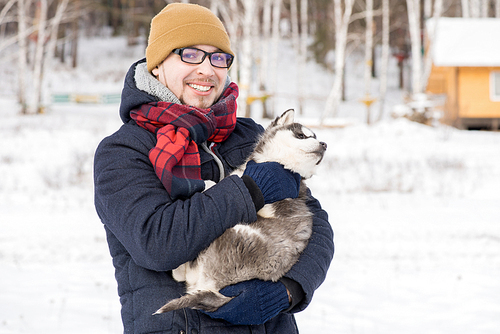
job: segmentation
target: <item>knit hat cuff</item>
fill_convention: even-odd
[[[178,30],[182,30],[188,28],[194,27],[195,26],[199,26],[200,28],[204,27],[208,27],[219,30],[220,33],[226,33],[226,31],[221,29],[217,26],[212,24],[200,22],[193,22],[195,23],[190,23],[178,26],[168,31],[167,31],[156,38],[148,43],[152,44],[160,39],[164,38],[164,36],[174,32]],[[232,51],[230,50],[222,50],[229,53],[228,51]],[[196,36],[191,37],[195,39],[196,39]]]

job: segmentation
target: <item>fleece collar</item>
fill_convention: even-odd
[[[160,101],[168,102],[172,103],[181,104],[180,100],[165,86],[152,75],[147,69],[147,65],[145,62],[137,64],[134,77],[137,88],[155,97]]]

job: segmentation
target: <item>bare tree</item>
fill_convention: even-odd
[[[469,0],[461,0],[462,16],[465,18],[469,18],[470,16],[469,4]]]
[[[240,45],[238,35],[238,30],[241,24],[241,15],[238,9],[238,5],[237,0],[229,0],[229,11],[226,5],[221,4],[220,0],[212,0],[213,6],[216,6],[223,19],[230,38],[233,52],[239,53]],[[229,73],[233,81],[238,82],[239,64],[239,57],[236,57],[232,65]]]
[[[366,19],[365,42],[365,60],[364,71],[365,91],[365,95],[364,102],[367,108],[366,118],[367,124],[370,124],[370,107],[373,100],[371,93],[371,79],[372,75],[373,55],[373,0],[366,0]]]
[[[51,67],[51,64],[57,43],[59,27],[63,17],[63,15],[66,10],[69,0],[59,0],[55,15],[51,22],[50,27],[50,38],[47,47],[47,54],[45,58],[45,62],[43,68],[48,71]]]
[[[300,26],[301,28],[299,41],[297,74],[298,74],[297,84],[299,104],[299,113],[302,115],[303,111],[304,93],[303,80],[305,73],[305,68],[307,60],[307,48],[308,26],[308,0],[300,0]]]
[[[248,95],[249,97],[251,78],[252,56],[252,33],[253,23],[255,19],[256,8],[256,4],[254,0],[243,0],[242,3],[244,10],[244,18],[242,28],[243,33],[242,40],[242,46],[240,52],[241,56],[239,85],[240,89],[239,104],[239,110],[244,112],[247,117],[250,116],[249,107],[247,101]]]
[[[481,7],[482,0],[469,0],[469,7],[470,15],[472,18],[476,18],[480,17],[480,13],[481,11],[480,7]]]
[[[18,0],[10,0],[5,4],[4,8],[0,11],[0,24],[2,24],[4,19],[6,16],[8,12],[11,8]]]
[[[420,0],[407,0],[407,11],[409,24],[409,28],[411,40],[411,49],[412,83],[412,92],[414,95],[422,92],[422,64],[421,45],[422,47],[421,38],[421,32],[420,25],[421,27],[420,12]]]
[[[45,49],[46,31],[47,15],[48,5],[47,0],[40,0],[37,3],[37,18],[38,23],[36,45],[34,62],[33,79],[34,86],[31,103],[28,106],[28,113],[33,114],[42,112],[41,101],[41,92],[43,76],[42,67],[44,60],[43,58]]]
[[[435,40],[436,33],[438,26],[438,21],[442,14],[443,4],[443,0],[435,0],[433,12],[432,24],[427,31],[428,42],[427,49],[424,60],[424,69],[421,84],[421,91],[424,92],[427,86],[429,77],[432,69],[432,54],[433,44]]]
[[[300,46],[299,45],[299,30],[298,15],[297,4],[297,0],[290,0],[290,18],[292,37],[292,42],[294,51],[298,54]]]
[[[272,4],[271,0],[263,0],[263,10],[262,39],[260,44],[261,46],[260,70],[259,73],[259,87],[260,91],[265,92],[265,94],[269,94],[269,67],[270,60],[269,55],[269,51],[271,31],[271,26]],[[263,102],[263,118],[271,118],[272,116],[269,112],[266,101],[266,98]]]
[[[430,18],[432,14],[432,0],[424,0],[424,6],[423,10],[424,14],[424,20]]]
[[[26,12],[26,0],[18,0],[18,6],[17,10],[18,16],[18,37],[19,41],[18,56],[18,82],[19,86],[18,97],[18,101],[21,107],[21,113],[27,113],[26,88],[27,62],[27,35]]]
[[[307,34],[307,0],[301,0],[300,4],[301,6],[301,17],[300,15],[301,34],[299,34],[299,16],[298,5],[297,0],[290,0],[290,8],[292,39],[293,50],[294,50],[296,57],[296,69],[297,67],[296,79],[298,102],[298,111],[301,115],[302,111],[303,92],[302,81],[303,83],[302,76],[304,72],[305,62],[305,52],[303,49],[303,43],[307,43],[303,39],[305,34]],[[304,25],[304,15],[306,16]],[[305,3],[305,9],[302,7]]]
[[[484,18],[488,17],[489,5],[490,0],[482,0],[480,3],[480,17]]]
[[[462,10],[462,16],[465,18],[474,18],[487,17],[488,15],[489,0],[461,0]]]
[[[333,85],[326,102],[324,111],[321,117],[321,122],[322,124],[328,115],[336,116],[342,93],[342,86],[344,71],[348,28],[352,12],[354,1],[352,0],[345,0],[343,5],[341,0],[334,0],[335,32],[335,76]]]
[[[71,45],[72,63],[72,67],[75,68],[77,67],[78,44],[79,42],[79,22],[80,18],[78,15],[72,22],[71,27],[72,25],[72,41]],[[81,5],[80,0],[74,0],[75,4],[74,4],[76,12],[80,11]]]
[[[53,56],[58,35],[59,24],[64,20],[69,21],[70,17],[65,18],[64,14],[70,0],[38,0],[34,2],[30,0],[16,0],[15,3],[10,0],[0,13],[0,18],[4,19],[10,9],[17,5],[16,15],[11,18],[11,22],[17,22],[17,31],[0,43],[0,50],[17,43],[17,53],[18,101],[20,105],[22,114],[29,114],[38,113],[43,111],[42,103],[43,83],[44,72],[50,69],[50,58]],[[30,51],[29,43],[34,43],[33,51],[28,62],[29,49]],[[49,7],[57,2],[57,9],[49,11]],[[4,57],[7,61],[12,55]],[[49,13],[55,15],[49,18]],[[34,18],[29,15],[35,13]],[[4,23],[0,20],[0,24]]]
[[[281,10],[282,0],[273,0],[272,7],[272,43],[270,67],[270,79],[271,95],[276,95],[277,87],[277,71],[278,57],[278,53],[280,38],[280,24]],[[271,107],[271,113],[274,115],[275,108],[274,103]],[[273,102],[276,100],[273,98]]]
[[[387,89],[388,66],[389,58],[389,53],[390,49],[389,40],[390,34],[389,27],[390,29],[389,21],[390,13],[389,0],[382,0],[382,52],[380,64],[381,68],[380,76],[379,99],[380,103],[379,104],[380,108],[379,110],[378,121],[382,120],[384,112],[385,101]]]

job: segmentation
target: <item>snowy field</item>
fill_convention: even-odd
[[[356,122],[348,127],[336,129],[315,129],[319,138],[329,144],[327,154],[317,176],[309,181],[310,187],[328,212],[335,233],[336,253],[326,280],[307,309],[296,316],[300,332],[304,334],[356,333],[497,334],[500,328],[500,133],[461,131],[443,126],[432,128],[402,120],[386,120],[371,126]],[[92,162],[94,150],[101,139],[119,128],[118,105],[52,104],[44,115],[20,117],[10,89],[12,83],[5,74],[0,80],[0,131],[2,138],[0,149],[0,333],[122,333],[119,301],[104,232],[93,206]],[[70,71],[61,66],[57,75],[48,75],[48,84],[54,92],[92,93],[96,91],[120,92],[123,75],[132,61],[140,56],[140,48],[127,49],[122,39],[82,41],[81,69]],[[362,74],[351,72],[348,91],[351,101],[342,106],[339,115],[354,120],[364,118],[364,109],[356,100],[356,81],[362,88]],[[327,94],[332,80],[317,67],[309,64],[306,86],[310,93]],[[281,87],[289,87],[293,76],[286,64],[280,64],[280,72],[292,77],[280,77]],[[314,117],[321,105],[317,100],[306,104],[306,117]],[[399,95],[394,84],[389,100],[397,101]],[[295,107],[294,102],[282,100],[279,108]],[[1,73],[11,73],[4,66]]]

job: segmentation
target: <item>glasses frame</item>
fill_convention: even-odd
[[[203,63],[207,56],[209,56],[209,59],[210,63],[213,67],[220,68],[224,68],[229,69],[232,64],[234,60],[234,56],[231,54],[220,51],[212,52],[207,52],[203,50],[197,48],[191,47],[186,47],[184,48],[179,48],[172,50],[172,52],[180,56],[181,60],[182,61],[189,64],[195,64],[195,65]],[[201,61],[197,62],[191,62],[184,60],[183,55],[184,50],[185,50],[188,49],[200,51],[204,53],[203,57],[202,57]],[[227,55],[228,55],[230,60],[228,65],[223,67],[221,66],[214,65],[212,62],[212,55],[216,54],[220,54],[221,53]]]

